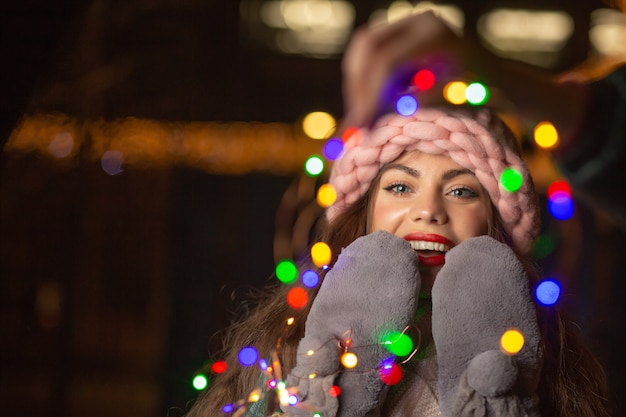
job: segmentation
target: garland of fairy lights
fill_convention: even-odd
[[[253,405],[274,391],[281,406],[295,406],[301,401],[294,389],[286,384],[279,359],[281,340],[279,339],[269,359],[259,357],[257,350],[251,346],[242,347],[238,356],[240,365],[245,366],[257,365],[263,377],[264,384],[257,387],[245,398],[223,405],[221,411],[234,417],[240,417]],[[391,360],[385,359],[378,368],[359,372],[378,370],[381,380],[388,385],[397,384],[404,376],[400,365],[409,361],[420,348],[421,333],[416,344],[408,334],[411,325],[401,331],[389,332],[380,339],[379,343],[392,353]],[[444,97],[453,104],[463,104],[482,105],[489,99],[489,92],[482,84],[453,81],[444,87]],[[305,288],[316,288],[320,283],[319,275],[310,269],[300,273],[292,260],[282,260],[276,264],[276,276],[284,285],[292,285],[299,278]],[[552,202],[550,210],[557,219],[562,220],[569,218],[572,205],[569,188],[565,182],[559,181],[547,194]],[[366,346],[352,346],[349,328],[341,339],[329,339],[320,348],[330,343],[336,343],[341,353],[340,360],[343,367],[339,372],[353,372],[358,362],[357,350]],[[545,279],[535,289],[535,298],[540,304],[548,306],[557,303],[561,288],[559,283],[552,279]],[[343,143],[359,130],[355,128],[347,128],[341,137],[332,137],[326,140],[323,151],[325,159],[332,162],[343,153]],[[523,348],[524,337],[517,329],[509,329],[502,334],[499,347],[505,354],[515,355]],[[330,247],[325,242],[316,242],[311,249],[311,259],[318,268],[327,269],[332,257]],[[435,83],[435,77],[431,70],[423,69],[415,74],[411,82],[412,92],[429,90]],[[413,94],[402,94],[395,101],[395,111],[404,116],[410,116],[418,110],[418,102]],[[304,288],[295,285],[287,294],[287,301],[291,308],[297,310],[305,307],[309,303],[308,291]],[[500,179],[502,186],[510,192],[515,192],[522,186],[520,173],[510,168],[504,171]],[[336,192],[330,184],[324,184],[317,190],[317,202],[323,209],[333,204],[336,198]],[[312,155],[305,164],[306,173],[314,177],[324,171],[324,159],[318,155]],[[211,371],[217,374],[223,373],[228,365],[222,360],[212,364]],[[341,394],[340,386],[334,385],[329,390],[329,395],[337,397]],[[286,320],[286,326],[294,325],[295,319],[291,317]],[[312,379],[318,376],[314,373],[298,377]],[[313,411],[310,417],[323,417],[320,412]],[[304,353],[310,357],[315,354],[315,349]],[[398,364],[393,358],[404,358]]]

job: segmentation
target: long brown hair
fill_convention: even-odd
[[[598,361],[583,344],[574,324],[566,319],[555,307],[537,307],[537,314],[543,337],[544,363],[538,391],[541,413],[545,416],[568,417],[599,417],[610,416],[604,372]],[[304,333],[304,324],[317,290],[309,289],[310,295],[308,306],[300,310],[291,309],[285,301],[289,286],[275,284],[270,286],[258,300],[257,309],[250,315],[234,325],[224,333],[224,346],[221,353],[229,364],[237,364],[237,351],[243,346],[254,345],[261,354],[266,355],[277,350],[284,375],[295,365],[296,348]],[[259,372],[253,367],[230,366],[225,373],[217,377],[204,395],[200,397],[189,413],[188,417],[200,417],[213,416],[224,404],[247,398],[259,381]],[[330,246],[333,256],[332,264],[341,250],[366,232],[370,203],[375,185],[368,192],[343,212],[330,224],[322,217],[313,234],[314,241],[322,240]],[[490,207],[489,235],[502,242],[510,245],[511,240],[504,228],[495,208]],[[528,256],[517,256],[528,271],[530,287],[537,283],[539,278],[538,270]],[[302,268],[315,268],[307,255],[297,263]],[[269,399],[268,414],[276,407],[275,399]],[[285,322],[289,317],[293,318],[293,325],[286,327]],[[318,270],[323,281],[324,271]],[[280,349],[276,350],[278,342]]]

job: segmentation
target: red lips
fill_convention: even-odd
[[[425,241],[439,243],[446,245],[450,247],[454,246],[453,242],[443,236],[437,234],[416,232],[404,236],[404,239],[408,241]],[[425,256],[421,254],[418,254],[418,257],[420,265],[430,267],[434,267],[442,265],[445,263],[445,254],[442,254],[430,256]]]

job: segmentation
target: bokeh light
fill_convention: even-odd
[[[545,306],[550,306],[555,304],[558,300],[560,296],[561,292],[561,287],[557,280],[551,279],[545,279],[536,286],[535,292],[535,296],[537,301],[541,304]]]
[[[340,395],[341,391],[340,387],[336,385],[333,385],[329,390],[329,395],[332,397],[337,397]]]
[[[101,169],[111,176],[119,174],[124,171],[123,170],[124,157],[122,152],[118,151],[105,151],[101,158]]]
[[[298,273],[297,267],[293,261],[285,259],[280,261],[276,266],[275,271],[276,276],[282,283],[287,284],[293,283],[297,279]]]
[[[487,101],[489,97],[489,93],[487,88],[483,84],[475,82],[468,85],[465,91],[465,97],[468,102],[473,105],[479,105],[483,104]]]
[[[71,133],[67,132],[61,132],[56,134],[54,138],[50,143],[48,147],[49,153],[58,158],[64,158],[71,154],[74,147],[74,139]]]
[[[550,213],[555,219],[563,221],[569,219],[573,216],[574,212],[574,203],[570,195],[562,191],[554,192],[548,200],[548,208]]]
[[[306,160],[305,165],[305,172],[310,176],[317,176],[323,172],[324,168],[324,161],[320,156],[316,155],[312,155]]]
[[[547,193],[546,193],[548,198],[552,198],[555,194],[560,192],[565,193],[571,197],[571,188],[568,182],[564,180],[558,180],[553,182],[549,185],[547,189]]]
[[[226,371],[227,369],[227,365],[226,361],[222,360],[214,362],[211,366],[211,371],[216,374],[220,374]]]
[[[466,94],[467,84],[461,81],[452,81],[444,86],[443,93],[445,99],[450,103],[459,105],[466,102]]]
[[[379,376],[383,383],[387,385],[394,385],[400,382],[403,376],[403,371],[401,367],[397,364],[392,361],[385,361],[379,370]]]
[[[311,255],[313,263],[318,267],[322,267],[329,264],[332,257],[332,253],[330,247],[324,242],[316,242],[311,248]]]
[[[338,159],[341,154],[342,154],[344,146],[343,147],[343,142],[341,139],[333,137],[328,140],[324,145],[323,150],[324,155],[327,159],[332,161]]]
[[[313,139],[325,139],[331,136],[334,131],[336,123],[335,118],[328,113],[319,111],[317,112],[311,112],[304,117],[302,124],[302,129],[307,136]]]
[[[261,396],[261,395],[258,388],[254,390],[253,390],[248,397],[248,401],[252,403],[254,403],[260,400]]]
[[[205,389],[208,385],[208,380],[205,374],[198,374],[196,375],[195,375],[192,381],[192,385],[195,389],[199,391]]]
[[[241,349],[238,354],[238,359],[242,366],[249,366],[253,365],[257,362],[258,358],[258,351],[253,347],[249,346]]]
[[[509,167],[504,169],[500,177],[500,184],[506,191],[510,192],[514,192],[518,191],[521,187],[523,183],[523,178],[520,172],[514,168]]]
[[[397,356],[406,356],[410,354],[413,350],[413,341],[407,334],[396,331],[391,331],[383,335],[382,339],[382,343],[387,350]]]
[[[304,272],[303,272],[301,276],[301,280],[304,286],[308,288],[312,288],[316,287],[319,283],[319,276],[316,271],[308,270]]]
[[[230,413],[234,411],[234,405],[232,404],[227,404],[222,407],[222,412],[226,413]]]
[[[290,406],[294,406],[298,404],[298,397],[295,395],[290,395],[288,399],[288,402]]]
[[[258,364],[259,368],[263,371],[265,371],[268,369],[268,365],[267,361],[263,358],[261,358],[260,360],[259,358]]]
[[[351,137],[356,133],[357,133],[359,129],[356,127],[349,127],[345,129],[341,136],[342,141],[345,143]]]
[[[290,289],[287,295],[287,301],[290,307],[296,309],[300,309],[307,305],[308,299],[308,295],[307,291],[303,288],[297,287],[293,287],[295,288]]]
[[[411,81],[413,85],[423,92],[433,87],[436,81],[434,73],[432,71],[425,69],[420,70],[413,76]]]
[[[325,208],[330,206],[336,202],[337,196],[336,189],[330,184],[324,184],[318,188],[316,201],[320,207]]]
[[[541,233],[535,240],[533,244],[532,251],[532,256],[537,259],[542,259],[553,253],[556,248],[557,243],[555,238],[552,234],[546,233]]]
[[[537,145],[542,148],[547,149],[552,149],[558,146],[559,142],[559,138],[558,133],[556,129],[552,123],[547,121],[542,121],[535,126],[534,131],[534,140]]]
[[[356,367],[358,363],[358,359],[356,355],[354,353],[350,352],[345,352],[341,357],[341,362],[344,367],[350,369]]]
[[[403,95],[396,100],[395,107],[397,113],[403,116],[411,116],[416,112],[418,108],[418,103],[414,96],[408,95]]]
[[[518,353],[522,348],[524,344],[524,337],[522,333],[518,330],[514,329],[509,329],[503,333],[500,342],[500,347],[503,353],[510,355],[514,355]]]

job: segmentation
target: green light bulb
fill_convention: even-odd
[[[385,334],[382,338],[382,342],[384,346],[388,351],[397,356],[406,356],[410,354],[413,350],[413,342],[411,338],[407,335],[403,333],[395,331],[392,331]]]
[[[296,280],[298,275],[298,271],[296,266],[293,261],[289,260],[281,260],[277,265],[275,271],[277,277],[282,283],[287,284],[291,284]]]
[[[204,389],[208,386],[208,381],[207,377],[203,374],[197,374],[192,381],[193,388],[199,391]]]
[[[502,173],[500,177],[500,183],[505,190],[509,192],[514,192],[518,191],[521,187],[523,183],[523,178],[520,172],[513,168],[506,168]]]

